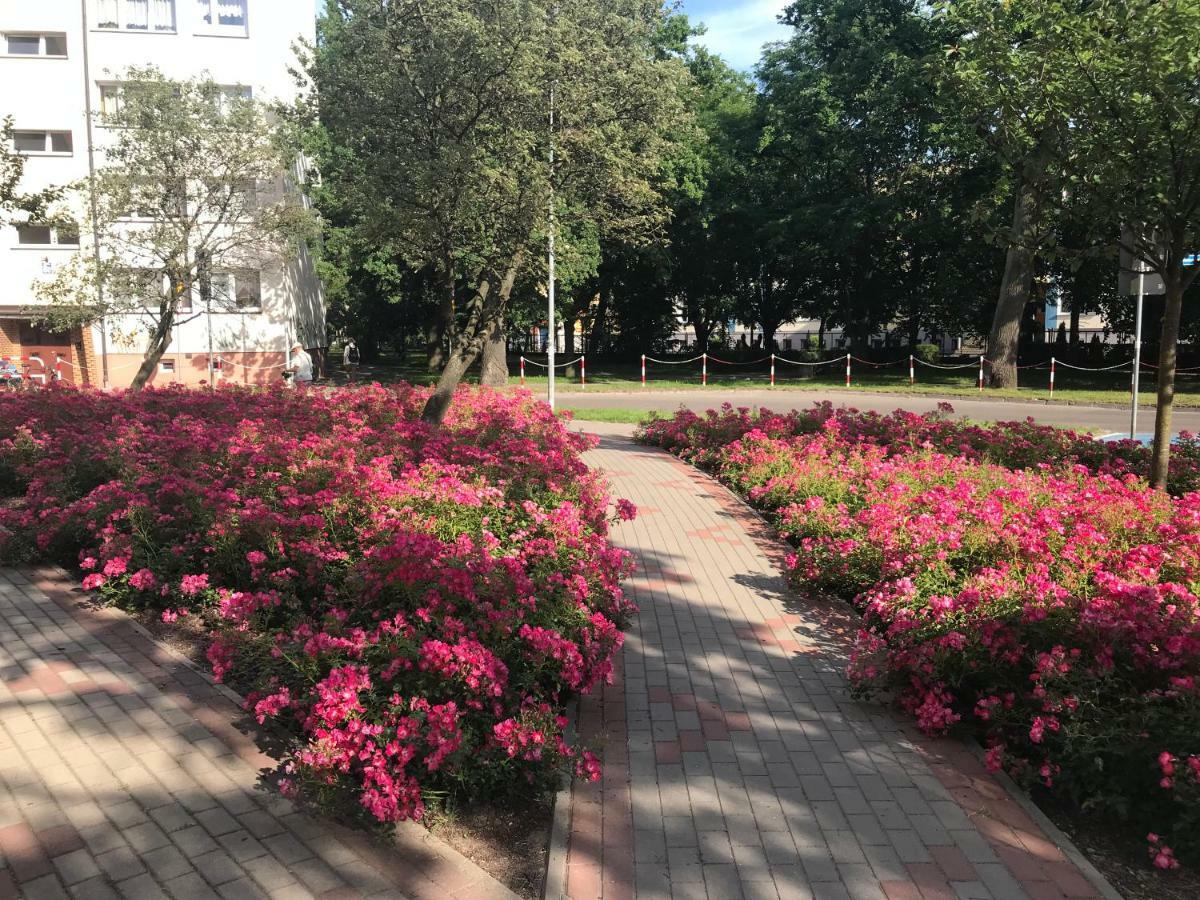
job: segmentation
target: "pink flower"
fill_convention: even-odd
[[[106,562],[102,570],[104,575],[109,576],[116,576],[126,573],[128,561],[125,557],[114,557]]]
[[[105,576],[97,573],[93,573],[88,575],[83,579],[82,584],[83,589],[89,591],[97,589],[106,583],[107,580]]]
[[[186,596],[194,596],[209,588],[209,576],[206,574],[198,575],[184,575],[181,580],[180,592]]]
[[[627,521],[631,521],[635,519],[637,515],[637,507],[629,500],[622,498],[616,501],[617,516],[620,520]]]

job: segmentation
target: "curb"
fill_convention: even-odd
[[[405,858],[393,861],[402,866],[425,870],[432,862],[440,862],[450,866],[462,876],[461,887],[451,895],[458,900],[520,900],[520,897],[468,858],[417,823],[408,821],[398,823],[390,842],[395,853]],[[158,649],[200,676],[215,691],[237,705],[239,709],[244,708],[244,698],[224,684],[216,682],[210,673],[184,654],[160,640],[139,621],[118,607],[106,607],[120,612],[130,626]],[[327,820],[322,816],[315,816],[316,820],[343,832],[364,851],[372,842],[371,835]],[[75,580],[70,573],[55,564],[32,567],[33,571],[41,571],[62,579],[69,585],[74,586]],[[555,823],[557,827],[558,806],[556,802]],[[565,854],[563,864],[565,874]]]
[[[570,774],[565,774],[554,798],[549,849],[542,894],[543,900],[570,900],[567,894],[568,848],[570,831],[573,779]],[[567,712],[568,721],[564,735],[570,743],[575,743],[575,724],[578,708],[578,700]]]
[[[542,894],[543,900],[569,900],[566,891],[568,851],[568,842],[570,829],[572,786],[571,779],[567,778],[555,795],[552,818],[552,825],[546,875]]]

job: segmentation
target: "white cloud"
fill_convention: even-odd
[[[763,44],[786,38],[791,30],[777,23],[777,15],[789,5],[789,0],[746,0],[739,5],[731,5],[717,12],[703,13],[695,17],[707,26],[707,33],[695,41],[723,57],[731,66],[748,71],[759,61]]]

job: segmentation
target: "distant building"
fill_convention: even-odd
[[[154,65],[172,79],[207,75],[231,91],[264,99],[289,99],[297,90],[288,70],[296,40],[314,38],[315,20],[312,3],[295,0],[50,0],[24,3],[0,2],[0,116],[14,117],[15,149],[28,157],[22,189],[29,191],[86,178],[104,143],[103,111],[120,98],[117,74],[133,65]],[[37,302],[30,285],[50,273],[79,248],[79,234],[32,224],[0,229],[0,357],[21,358],[35,381],[58,367],[64,380],[95,385],[126,386],[142,361],[145,338],[133,322],[108,321],[104,334],[98,325],[59,335],[35,326],[22,311]],[[295,259],[269,269],[214,273],[238,299],[236,310],[214,310],[211,319],[213,354],[220,358],[220,379],[258,384],[277,379],[295,340],[315,351],[325,346],[324,297],[309,254],[303,251]],[[178,327],[154,377],[155,383],[195,383],[208,378],[209,320],[199,315]]]

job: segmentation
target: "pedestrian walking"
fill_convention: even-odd
[[[349,338],[343,350],[343,365],[347,375],[348,381],[353,382],[357,373],[360,362],[360,354],[355,341]]]

